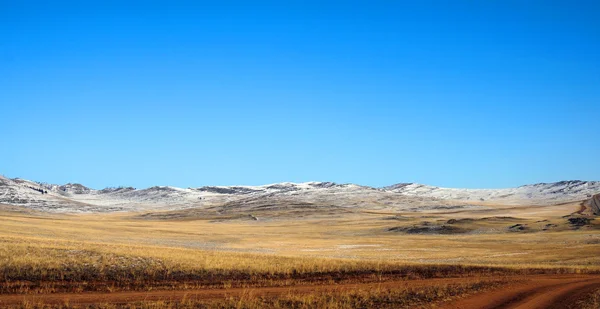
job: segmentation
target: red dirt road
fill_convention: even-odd
[[[356,290],[360,289],[364,290],[382,288],[400,288],[444,285],[454,283],[468,283],[481,281],[481,278],[437,278],[435,279],[389,281],[373,283],[340,284],[324,285],[304,285],[280,287],[265,287],[243,288],[217,289],[179,290],[163,290],[136,292],[124,292],[102,293],[98,292],[45,294],[25,295],[10,294],[0,295],[0,306],[7,305],[21,304],[27,302],[50,304],[62,304],[66,303],[75,304],[114,303],[118,304],[145,301],[172,300],[176,301],[184,299],[191,300],[210,300],[250,294],[258,296],[273,297],[289,294],[306,294],[318,292],[328,292]],[[493,281],[496,278],[488,278]]]
[[[477,294],[467,298],[448,303],[441,307],[445,309],[465,309],[469,308],[492,309],[508,308],[523,309],[553,309],[578,308],[572,307],[591,293],[600,288],[600,277],[596,276],[584,276],[577,278],[563,278],[555,276],[541,277],[533,278],[521,283],[515,284],[488,292]]]
[[[246,294],[269,297],[275,297],[291,293],[296,294],[304,294],[329,291],[344,291],[360,289],[365,290],[380,288],[400,288],[444,285],[452,283],[465,283],[481,281],[481,278],[450,278],[446,279],[411,280],[403,281],[391,281],[376,283],[277,287],[189,290],[130,292],[101,293],[93,292],[75,294],[71,293],[26,295],[5,294],[0,296],[0,306],[19,305],[26,302],[33,303],[56,304],[83,304],[106,303],[121,304],[134,302],[147,301],[169,300],[176,301],[184,299],[192,300],[196,299],[211,300]],[[543,308],[547,309],[560,308],[566,308],[582,299],[600,287],[600,275],[537,275],[532,276],[513,278],[520,281],[494,290],[476,294],[444,304],[440,308],[449,309],[467,308],[471,309],[482,308],[488,309],[505,308],[518,308],[522,309]],[[502,277],[494,278],[485,278],[485,280],[503,279]]]

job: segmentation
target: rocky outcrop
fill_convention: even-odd
[[[595,215],[600,215],[600,194],[597,194],[593,196],[592,197],[587,203],[587,206],[591,208],[591,212]]]
[[[69,183],[58,187],[59,190],[65,192],[73,194],[89,194],[91,191],[91,189],[87,187],[77,183]]]

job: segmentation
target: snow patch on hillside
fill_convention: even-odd
[[[385,190],[409,196],[432,197],[447,200],[476,201],[496,201],[505,203],[518,204],[523,202],[548,204],[583,200],[590,197],[594,194],[600,192],[600,181],[586,181],[575,180],[571,181],[562,181],[554,183],[541,183],[521,186],[515,188],[493,189],[468,189],[446,188],[425,185],[413,183],[403,183],[383,188]]]
[[[549,204],[582,200],[590,198],[593,194],[600,193],[600,182],[568,181],[535,184],[505,189],[462,189],[446,188],[410,183],[403,183],[383,188],[376,188],[351,184],[339,184],[331,182],[279,183],[256,186],[207,186],[195,188],[181,188],[169,186],[156,186],[144,189],[137,189],[130,187],[106,188],[99,191],[76,183],[61,185],[42,183],[21,179],[11,179],[0,176],[0,204],[17,205],[37,210],[53,212],[103,212],[159,210],[174,210],[192,208],[207,208],[218,206],[237,207],[241,205],[264,205],[269,207],[297,204],[324,205],[348,208],[360,208],[411,211],[445,209],[449,207],[465,207],[465,201],[472,207],[482,207],[477,202],[500,202],[506,204]],[[40,190],[48,193],[41,194]]]

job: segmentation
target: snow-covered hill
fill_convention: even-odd
[[[447,200],[476,201],[480,201],[499,202],[508,204],[537,203],[543,204],[558,203],[582,200],[589,198],[593,195],[600,192],[600,181],[586,181],[575,180],[571,181],[563,181],[552,183],[541,183],[521,186],[516,188],[494,189],[467,189],[445,188],[412,183],[403,183],[383,188],[385,190],[411,196],[430,197]]]
[[[30,209],[53,212],[97,212],[163,210],[173,210],[194,208],[211,209],[228,209],[254,207],[266,208],[293,205],[329,206],[347,208],[363,208],[381,210],[403,210],[408,211],[446,209],[450,207],[478,207],[477,203],[490,202],[499,202],[509,204],[546,204],[582,200],[600,192],[600,182],[569,181],[546,184],[538,184],[506,189],[460,189],[442,188],[417,184],[399,184],[383,188],[376,188],[351,184],[338,184],[329,182],[281,183],[258,186],[208,186],[196,188],[181,188],[166,186],[157,186],[139,190],[131,187],[108,188],[97,190],[78,184],[55,185],[20,179],[11,179],[0,176],[0,204],[23,206]]]

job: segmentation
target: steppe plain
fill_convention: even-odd
[[[19,308],[447,308],[600,308],[600,228],[598,202],[599,182],[570,181],[497,190],[448,189],[414,184],[400,184],[383,188],[318,182],[299,184],[286,183],[253,187],[246,186],[189,188],[157,187],[139,190],[132,188],[111,188],[95,190],[77,184],[55,185],[1,177],[0,185],[0,306]]]

